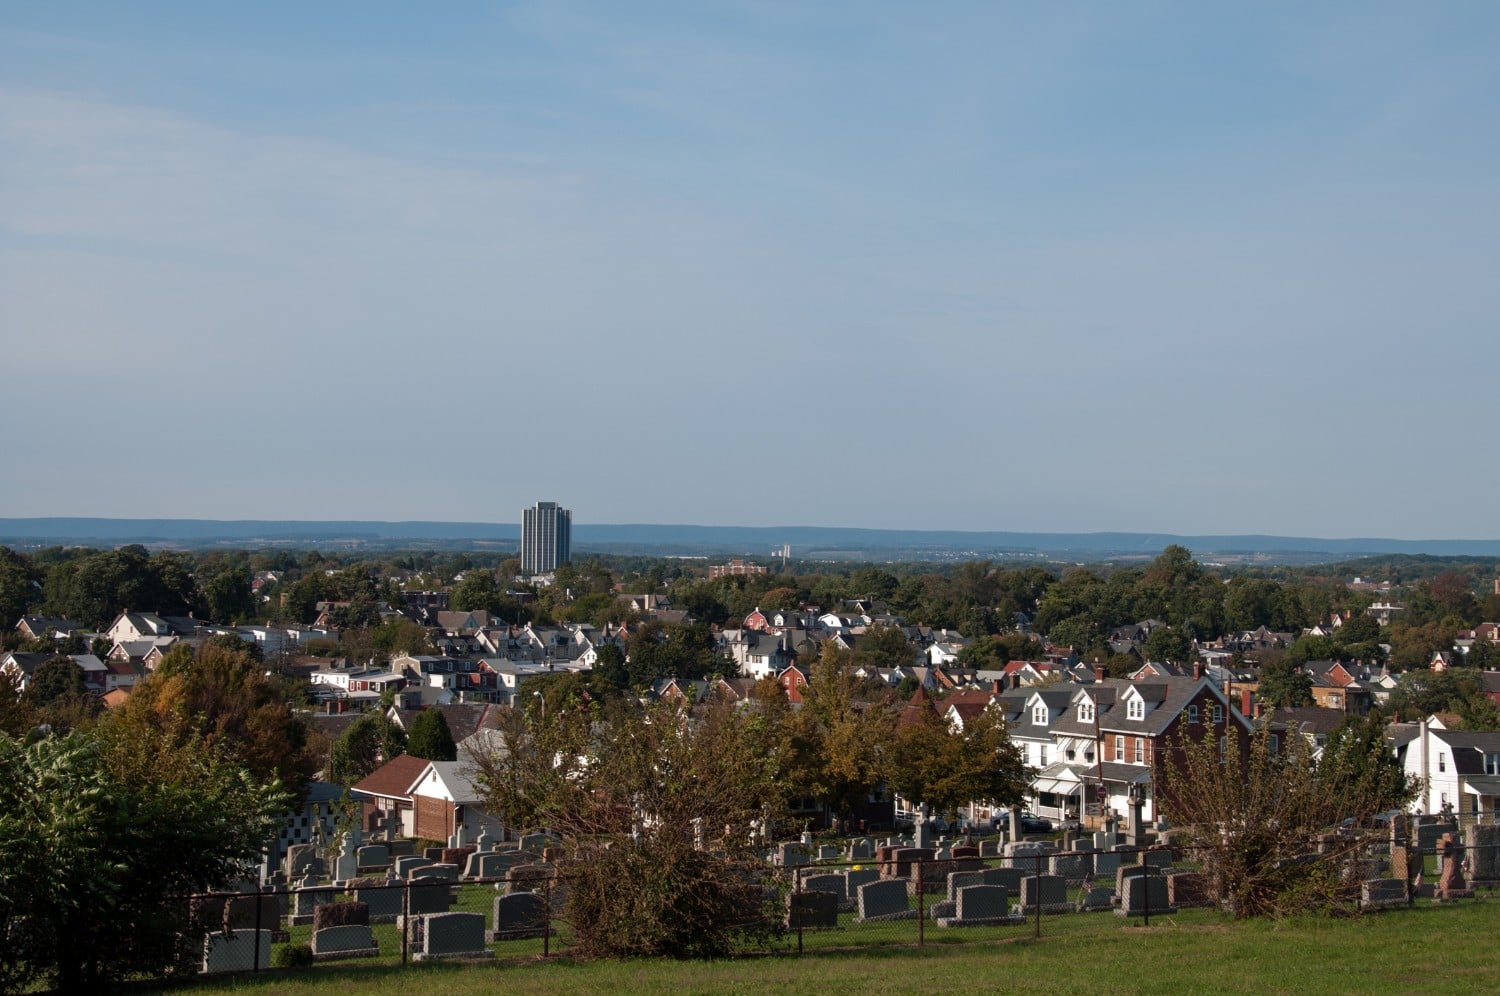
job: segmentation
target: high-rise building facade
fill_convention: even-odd
[[[571,511],[553,502],[538,502],[534,507],[523,510],[521,545],[522,573],[532,575],[549,573],[571,558]]]

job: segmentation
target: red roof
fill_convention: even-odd
[[[424,759],[402,754],[388,762],[352,787],[352,791],[368,795],[407,800],[411,799],[407,791],[430,762]]]

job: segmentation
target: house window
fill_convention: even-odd
[[[1329,705],[1330,708],[1342,708],[1342,696],[1337,693],[1328,695]]]
[[[1144,763],[1145,758],[1144,753],[1144,743],[1143,738],[1137,737],[1134,744],[1134,761],[1138,764]]]
[[[1486,775],[1500,775],[1500,754],[1490,753],[1484,754],[1484,770]]]
[[[1271,755],[1279,754],[1280,750],[1280,741],[1279,734],[1270,734],[1269,744]]]
[[[1128,718],[1132,720],[1138,720],[1143,719],[1144,713],[1143,701],[1139,698],[1135,698],[1130,701],[1128,708]]]
[[[1438,768],[1439,772],[1446,772],[1446,755],[1440,752],[1438,755]]]
[[[1033,715],[1033,725],[1047,725],[1048,717],[1048,712],[1044,704],[1039,704],[1034,708]]]
[[[1199,722],[1198,707],[1195,705],[1188,705],[1187,717],[1189,724],[1196,724]]]
[[[1213,723],[1218,724],[1222,723],[1224,719],[1223,706],[1217,704],[1213,706]]]
[[[1048,763],[1048,748],[1045,744],[1039,747],[1039,754],[1040,764],[1042,767],[1046,767]]]
[[[1124,738],[1122,734],[1115,737],[1114,754],[1115,761],[1119,762],[1124,760],[1125,755]]]
[[[1092,702],[1088,701],[1083,701],[1079,707],[1079,722],[1092,722],[1094,719],[1094,710]]]

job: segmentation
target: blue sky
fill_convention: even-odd
[[[1500,8],[1488,3],[628,4],[57,4],[0,6],[0,340],[6,360],[2,514],[515,521],[538,498],[569,504],[578,521],[1491,538],[1500,463],[1489,451],[1500,351],[1494,325],[1500,291]]]

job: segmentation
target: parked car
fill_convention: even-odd
[[[1052,821],[1025,810],[1019,815],[1022,834],[1041,834],[1053,832],[1054,828]],[[995,829],[1004,829],[1010,827],[1010,820],[1008,815],[1002,814],[991,819],[991,827]]]

